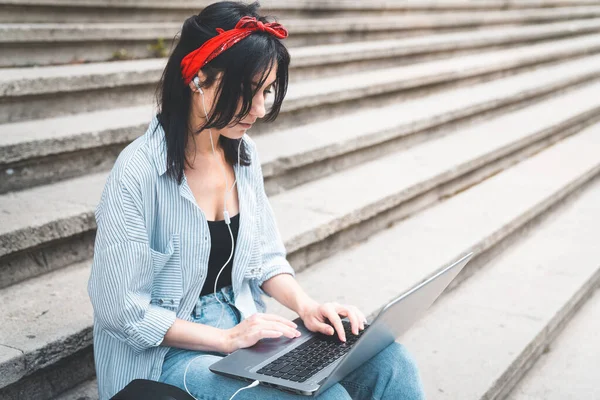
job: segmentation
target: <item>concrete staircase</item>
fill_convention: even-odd
[[[267,188],[298,282],[317,300],[353,303],[373,319],[384,304],[430,273],[471,250],[478,254],[422,320],[401,338],[418,360],[429,399],[526,399],[567,398],[570,387],[555,383],[564,363],[575,364],[591,352],[600,357],[598,346],[581,346],[593,333],[580,318],[597,314],[597,300],[566,329],[553,347],[552,343],[600,283],[600,209],[600,1],[560,0],[506,2],[493,0],[381,1],[295,1],[262,1],[264,13],[277,15],[290,32],[291,82],[278,122],[254,126],[250,132],[259,148]],[[0,172],[0,358],[0,399],[96,399],[92,343],[92,310],[86,290],[95,234],[94,211],[108,172],[122,148],[144,132],[154,112],[151,95],[166,60],[145,47],[160,38],[174,38],[182,20],[210,2],[28,0],[0,0]],[[576,399],[600,397],[583,365],[576,376],[580,379]],[[268,310],[293,319],[295,314],[267,298]],[[132,59],[109,60],[122,47]],[[539,358],[531,374],[518,383]]]
[[[567,399],[572,400],[598,397],[599,392],[596,383],[596,366],[600,349],[600,343],[597,339],[598,325],[600,318],[600,293],[596,292],[594,296],[583,307],[552,345],[548,347],[530,372],[517,386],[508,398],[512,400],[546,399],[550,400]]]

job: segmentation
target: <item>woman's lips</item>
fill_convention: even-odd
[[[242,127],[247,129],[251,127],[252,125],[253,124],[240,123],[240,124]]]

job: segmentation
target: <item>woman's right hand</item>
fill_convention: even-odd
[[[234,327],[226,330],[227,337],[226,344],[227,353],[231,353],[236,350],[252,346],[260,340],[264,338],[276,338],[284,335],[289,338],[294,338],[300,336],[300,332],[296,329],[297,325],[293,322],[275,314],[259,313],[255,313],[248,318],[243,320]]]

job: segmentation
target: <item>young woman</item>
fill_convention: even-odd
[[[319,303],[307,295],[295,280],[266,194],[257,149],[246,132],[260,117],[270,122],[277,117],[287,89],[290,55],[280,40],[288,35],[284,27],[257,14],[258,3],[221,2],[210,5],[185,21],[177,45],[170,56],[161,79],[158,94],[159,113],[150,122],[147,132],[122,150],[108,178],[96,211],[97,233],[88,291],[94,308],[94,352],[100,399],[108,399],[136,378],[150,379],[178,386],[195,397],[228,399],[247,383],[210,372],[209,365],[237,349],[249,347],[261,339],[279,337],[297,338],[299,334],[293,321],[266,312],[261,295],[272,297],[297,313],[309,330],[345,338],[340,316],[349,318],[354,335],[364,328],[365,316],[357,307],[333,302]],[[329,399],[371,398],[386,399],[422,399],[422,388],[416,366],[401,344],[394,343],[318,397]],[[239,398],[282,399],[303,397],[258,385]],[[265,101],[273,91],[274,102],[265,119]]]

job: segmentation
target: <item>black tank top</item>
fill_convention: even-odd
[[[208,221],[211,239],[211,249],[209,257],[208,270],[207,277],[201,292],[200,296],[214,293],[215,289],[215,281],[219,272],[229,257],[230,257],[232,244],[229,230],[224,220],[218,221]],[[226,286],[232,285],[232,275],[233,255],[219,276],[217,287],[218,290]],[[236,246],[239,227],[239,213],[231,218],[230,225]]]

